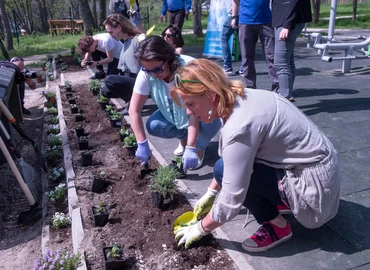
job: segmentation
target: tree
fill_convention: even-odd
[[[44,0],[39,0],[38,2],[37,0],[38,12],[39,10],[39,15],[41,22],[41,30],[43,33],[47,33],[48,31],[47,13],[46,6],[46,1]]]
[[[5,34],[6,45],[6,49],[9,51],[10,50],[14,50],[12,32],[11,34],[10,24],[9,22],[7,12],[6,14],[5,4],[3,0],[0,0],[0,12],[1,20]],[[4,56],[5,58],[5,55]]]
[[[353,0],[353,8],[352,21],[356,21],[357,13],[357,0]]]
[[[106,17],[106,11],[107,13],[106,6],[106,0],[99,0],[99,5],[100,9],[99,18],[100,18],[99,22],[99,26],[102,26],[104,21],[105,21]]]
[[[203,35],[201,20],[202,11],[201,6],[201,1],[199,0],[193,0],[193,4],[192,8],[193,12],[193,32],[195,37],[202,37]]]
[[[318,23],[320,14],[320,10],[321,0],[313,0],[311,1],[313,8],[313,18],[312,22],[315,24]]]
[[[93,28],[97,28],[96,27],[94,24],[94,20],[92,15],[91,10],[88,3],[88,0],[78,0],[79,2],[80,13],[83,21],[84,23],[84,29],[85,35],[89,35],[92,36],[93,34]]]

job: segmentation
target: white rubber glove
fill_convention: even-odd
[[[207,192],[198,200],[193,211],[197,217],[201,217],[207,214],[211,209],[213,205],[215,199],[218,193],[218,191],[210,188],[208,188]]]
[[[175,233],[175,240],[177,241],[179,240],[178,244],[179,246],[185,244],[185,248],[187,249],[195,242],[199,240],[204,236],[208,234],[208,232],[206,232],[199,226],[201,226],[201,222],[197,222],[196,224],[186,227],[182,227],[176,230]]]

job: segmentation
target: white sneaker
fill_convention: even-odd
[[[174,155],[178,156],[182,156],[185,150],[185,147],[180,144],[182,143],[179,143],[178,147],[175,149],[173,153],[174,153]]]

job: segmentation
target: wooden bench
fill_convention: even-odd
[[[81,20],[48,20],[50,35],[67,34],[71,33],[72,30],[72,34],[80,33],[82,31],[83,25],[83,21]]]

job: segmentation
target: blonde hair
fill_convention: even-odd
[[[121,26],[121,30],[123,33],[127,33],[128,35],[134,37],[132,36],[140,35],[141,33],[141,31],[137,29],[137,27],[132,25],[130,21],[122,15],[117,13],[113,13],[109,15],[103,23],[103,25],[108,25],[114,28],[116,28],[119,26]]]
[[[202,83],[181,83],[178,89],[175,85],[171,90],[171,97],[179,107],[184,107],[178,95],[180,93],[190,96],[200,96],[205,94],[209,91],[214,92],[218,101],[217,111],[219,116],[222,117],[231,113],[234,105],[236,96],[238,95],[242,97],[244,96],[244,84],[238,80],[229,80],[227,76],[220,66],[209,60],[200,58],[191,61],[184,67],[178,70],[181,80],[198,80]]]

